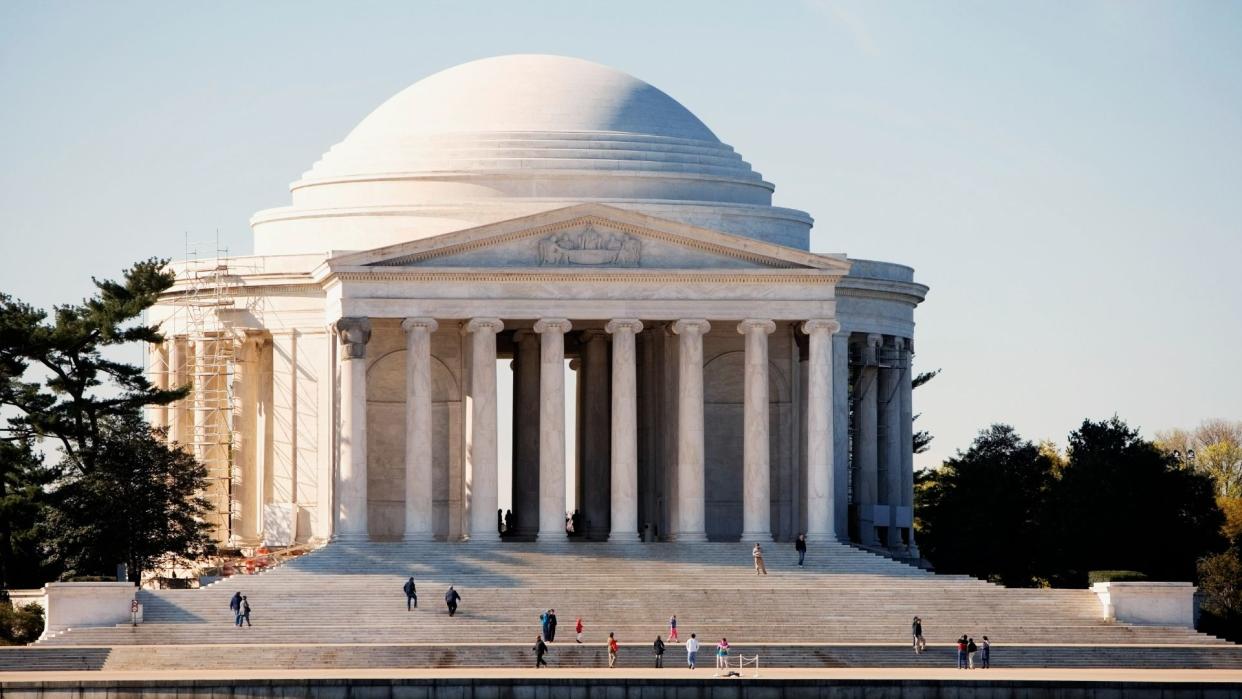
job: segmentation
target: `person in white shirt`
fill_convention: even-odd
[[[697,653],[699,649],[699,642],[696,637],[696,634],[692,633],[689,640],[686,643],[687,659],[688,667],[692,670],[696,668]]]

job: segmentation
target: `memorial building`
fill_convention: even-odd
[[[774,187],[692,113],[660,90],[623,72],[574,58],[519,54],[475,61],[426,77],[383,103],[291,185],[292,203],[253,215],[254,255],[177,262],[178,282],[150,313],[167,339],[148,353],[152,380],[163,386],[193,384],[188,399],[151,411],[150,417],[208,465],[217,538],[235,545],[354,540],[496,541],[501,469],[511,473],[513,524],[504,539],[564,543],[566,511],[579,510],[587,540],[787,541],[804,531],[812,541],[840,539],[917,556],[912,527],[913,482],[911,380],[915,308],[927,293],[909,267],[810,250],[811,215],[770,205]],[[512,463],[498,460],[499,419],[512,419]],[[499,406],[497,384],[503,371],[512,371],[512,405]],[[566,401],[575,406],[576,454],[567,449]],[[576,372],[577,396],[566,396],[565,362]]]

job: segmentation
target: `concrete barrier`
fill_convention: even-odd
[[[1103,582],[1092,585],[1091,589],[1097,596],[1100,602],[1102,615],[1106,620],[1132,624],[1171,626],[1194,628],[1194,604],[1195,586],[1185,582]]]
[[[72,628],[99,626],[111,626],[122,623],[129,623],[134,618],[130,607],[136,599],[137,589],[131,582],[58,582],[46,584],[46,625],[44,636],[57,633]],[[138,605],[137,621],[141,622],[142,608]]]

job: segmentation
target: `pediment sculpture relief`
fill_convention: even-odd
[[[602,233],[589,225],[582,230],[558,233],[539,240],[539,262],[541,266],[553,265],[614,266],[632,267],[640,265],[641,242],[637,237],[624,233]]]

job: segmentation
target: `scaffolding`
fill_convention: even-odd
[[[182,411],[182,433],[173,437],[187,444],[195,457],[207,470],[207,487],[203,495],[210,505],[206,520],[214,527],[214,539],[221,544],[233,544],[236,539],[233,525],[241,508],[234,495],[239,477],[235,462],[234,420],[237,407],[233,390],[239,337],[226,320],[227,312],[245,307],[239,270],[230,265],[228,250],[216,243],[213,256],[201,256],[187,240],[185,261],[177,276],[183,292],[174,297],[172,327],[175,342],[184,342],[184,351],[180,352],[181,365],[169,369],[192,383],[191,393],[176,409]]]

